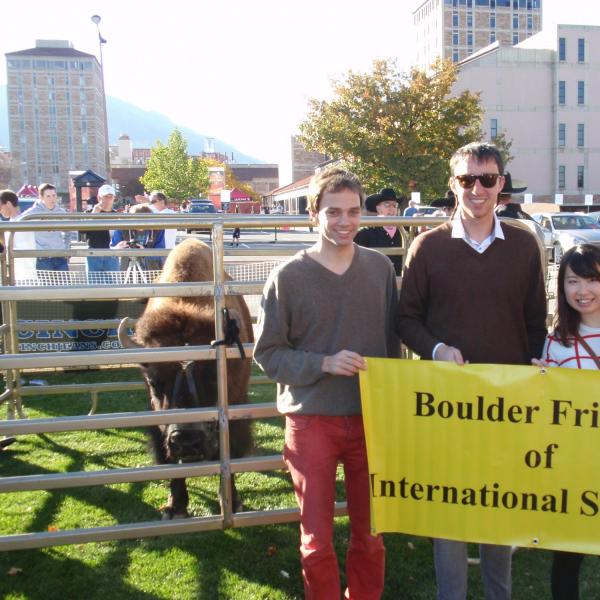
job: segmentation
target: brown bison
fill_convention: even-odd
[[[119,326],[119,339],[124,347],[159,347],[208,345],[215,337],[214,300],[212,296],[151,298],[136,327],[134,341],[126,335],[126,319]],[[141,369],[148,388],[151,410],[161,410],[217,406],[217,392],[216,362],[211,360],[141,364]],[[166,464],[219,459],[218,424],[211,422],[154,426],[150,428],[150,439],[157,463]],[[209,246],[197,240],[187,239],[170,252],[158,283],[213,281],[212,253]],[[229,404],[247,403],[247,389],[251,366],[249,359],[228,359],[227,371]],[[252,323],[247,306],[241,296],[227,296],[226,303],[230,316],[236,319],[239,330],[239,340],[243,343],[253,341]],[[170,519],[186,516],[189,500],[185,479],[172,479],[169,500],[162,517]],[[250,422],[244,419],[230,422],[231,455],[235,458],[244,456],[251,447]],[[242,508],[232,479],[233,507],[236,511]]]

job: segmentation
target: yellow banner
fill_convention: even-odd
[[[534,366],[470,365],[460,367],[452,363],[368,358],[366,371],[359,375],[371,481],[372,528],[376,532],[397,532],[467,541],[546,548],[600,554],[600,377],[597,371],[553,368],[543,372]]]

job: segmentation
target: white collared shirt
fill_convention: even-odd
[[[465,229],[462,221],[458,213],[457,213],[451,222],[452,231],[451,232],[451,237],[462,239],[476,251],[481,254],[486,251],[496,238],[504,240],[504,234],[500,224],[500,222],[495,213],[493,214],[494,226],[492,233],[481,242],[477,242],[469,237]]]

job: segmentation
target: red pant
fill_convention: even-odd
[[[346,561],[347,588],[344,597],[355,600],[379,599],[383,591],[385,564],[385,551],[381,537],[370,534],[370,507],[368,470],[362,416],[339,417],[304,415],[286,415],[286,424],[284,458],[291,474],[301,515],[301,551],[305,595],[306,599],[337,600],[341,594],[338,564],[332,541],[336,470],[338,462],[344,465],[345,484],[351,532]]]

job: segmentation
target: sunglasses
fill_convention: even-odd
[[[498,180],[501,175],[496,173],[487,173],[485,174],[477,175],[467,174],[454,176],[454,178],[460,185],[464,189],[468,189],[472,188],[478,179],[484,188],[491,188],[495,186]]]

